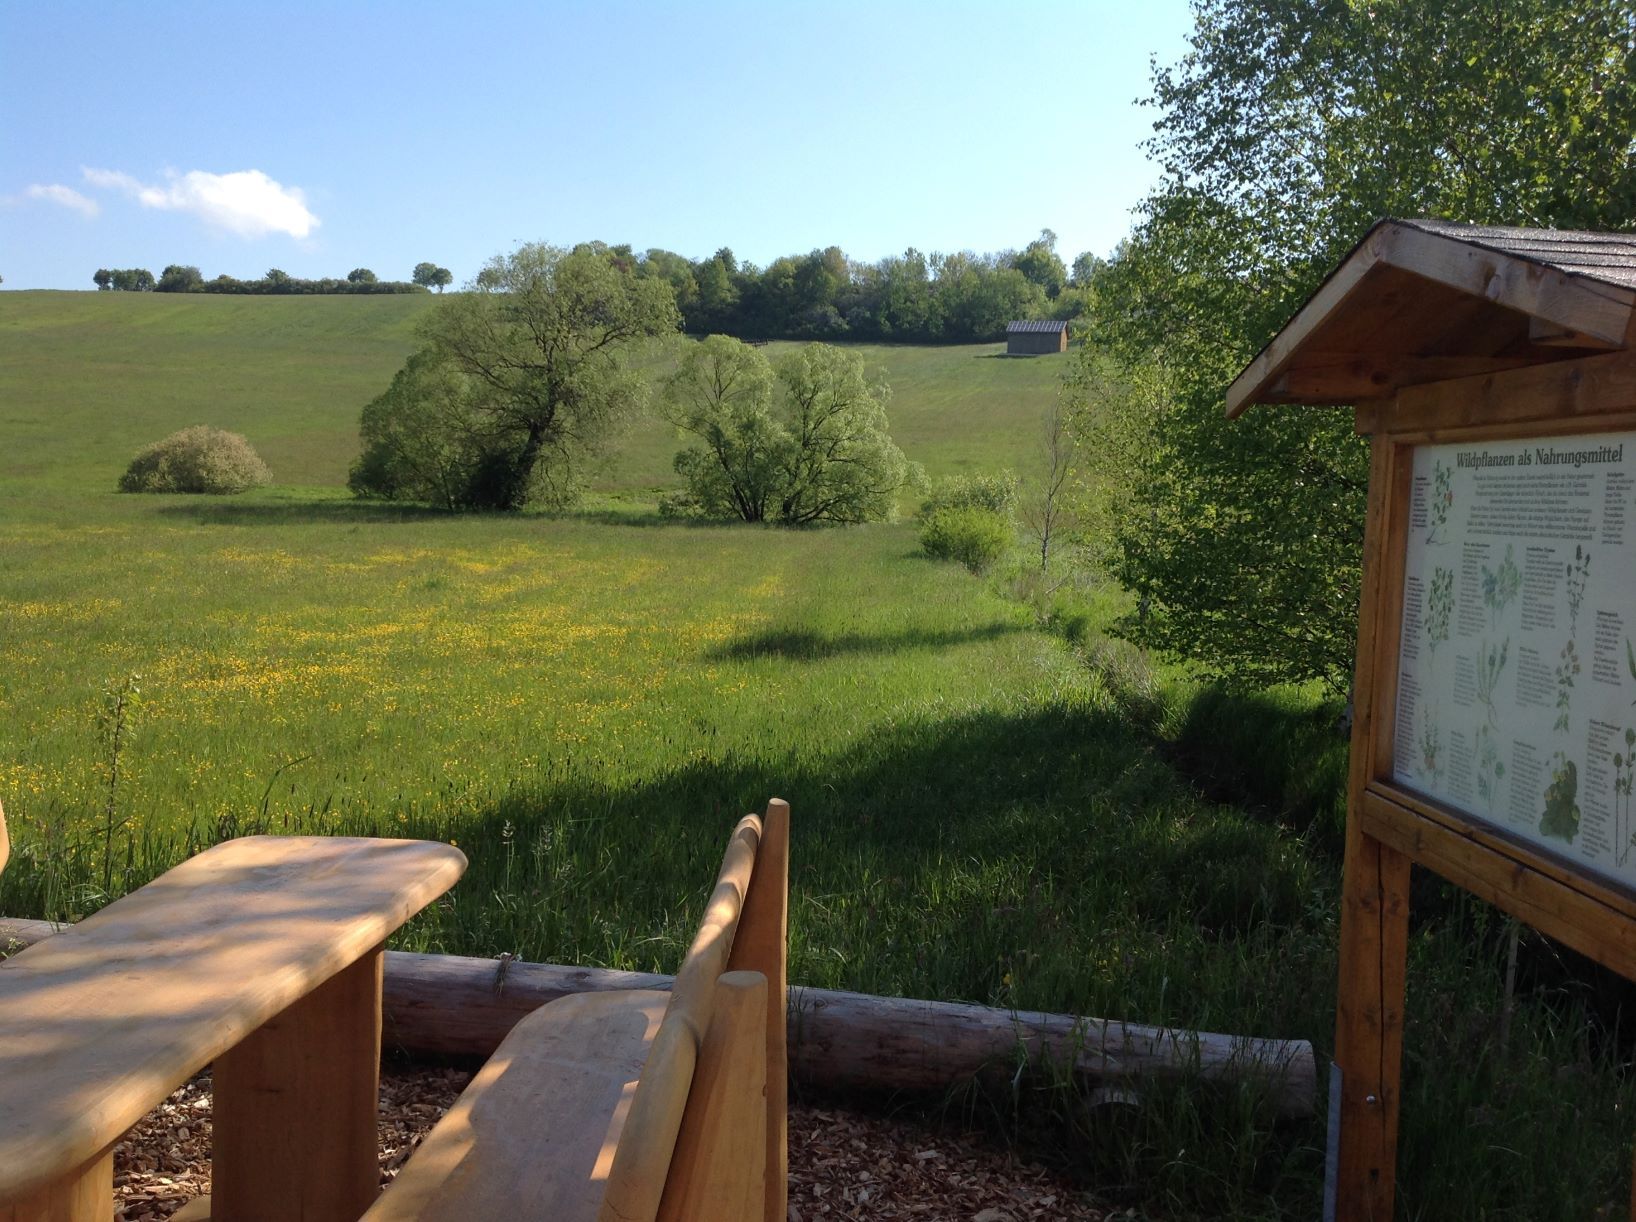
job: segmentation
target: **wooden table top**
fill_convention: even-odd
[[[66,931],[0,963],[0,1202],[19,1197],[99,1155],[182,1082],[274,1016],[377,947],[406,920],[453,885],[467,864],[459,849],[432,842],[333,837],[247,837],[209,849]]]

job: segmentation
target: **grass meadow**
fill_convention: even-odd
[[[1046,625],[1002,575],[987,582],[918,556],[912,524],[810,532],[664,522],[651,509],[675,444],[661,424],[641,420],[602,473],[590,509],[570,516],[457,516],[355,503],[341,486],[356,446],[356,415],[409,351],[420,298],[249,299],[9,292],[0,294],[0,795],[13,825],[17,856],[0,881],[0,913],[79,916],[220,837],[260,830],[427,836],[456,841],[472,860],[465,880],[400,936],[405,947],[672,971],[694,926],[732,818],[776,793],[793,803],[791,978],[802,983],[1313,1040],[1323,1057],[1332,1035],[1338,850],[1334,780],[1345,768],[1329,709],[1309,693],[1273,693],[1251,702],[1202,688],[1103,639],[1122,599],[1093,581],[1058,596],[1073,613]],[[1489,910],[1429,885],[1412,942],[1400,1207],[1407,1218],[1585,1218],[1628,1191],[1630,1091],[1583,995],[1549,981],[1523,999],[1500,1048],[1502,926]],[[961,1095],[947,1103],[1076,1168],[1136,1218],[1315,1217],[1321,1200],[1323,1120],[1275,1123],[1250,1096],[1227,1088],[1149,1092],[1138,1115],[1110,1123],[1074,1087],[1020,1076],[1006,1093]],[[894,385],[894,434],[933,474],[1023,466],[1063,362],[997,360],[984,348],[872,348]],[[234,499],[120,496],[111,489],[132,451],[194,422],[246,432],[275,470],[276,487]],[[113,702],[134,689],[117,738]]]

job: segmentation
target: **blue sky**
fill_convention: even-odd
[[[1185,0],[1007,5],[950,3],[558,4],[41,2],[0,4],[0,269],[5,288],[88,288],[95,268],[197,264],[206,275],[258,276],[274,265],[296,276],[342,275],[358,265],[401,279],[422,259],[448,266],[462,283],[491,255],[532,239],[567,244],[594,238],[703,256],[726,244],[755,263],[835,243],[860,260],[903,251],[1018,248],[1050,226],[1064,258],[1114,247],[1155,173],[1138,148],[1155,114],[1133,103],[1148,92],[1150,56],[1176,61],[1191,23]]]

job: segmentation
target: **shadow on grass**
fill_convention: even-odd
[[[463,515],[444,509],[427,506],[362,500],[329,499],[308,501],[186,502],[159,506],[157,512],[163,516],[188,519],[200,524],[248,526],[282,526],[307,523],[346,524],[405,523],[432,520],[450,520]]]
[[[944,648],[996,639],[1025,631],[1019,624],[993,623],[976,628],[957,630],[910,628],[888,633],[846,633],[831,635],[798,628],[772,629],[726,643],[706,655],[710,661],[749,661],[761,658],[807,661],[869,653],[896,653],[907,650]]]

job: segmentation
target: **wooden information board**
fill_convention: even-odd
[[[1636,974],[1636,424],[1636,235],[1465,225],[1447,221],[1386,219],[1376,224],[1227,390],[1229,419],[1257,404],[1349,405],[1371,452],[1359,615],[1340,941],[1329,1208],[1340,1222],[1387,1222],[1393,1215],[1411,864],[1423,866],[1633,981]]]
[[[1606,965],[1636,979],[1636,823],[1632,819],[1632,776],[1636,771],[1636,411],[1592,423],[1556,415],[1437,429],[1406,390],[1395,405],[1359,419],[1374,429],[1344,889],[1336,1054],[1341,1086],[1336,1167],[1336,1218],[1384,1221],[1392,1217],[1411,863],[1422,865]]]

